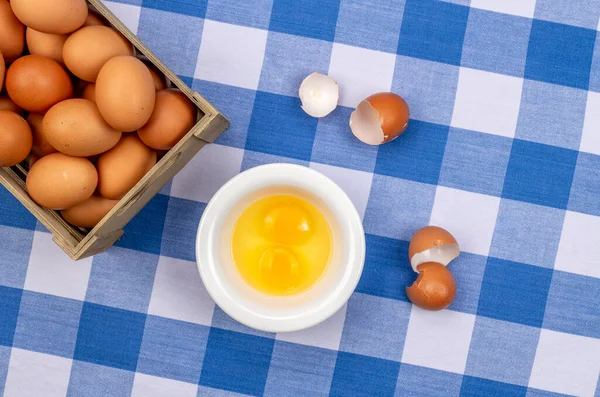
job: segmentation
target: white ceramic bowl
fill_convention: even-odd
[[[196,245],[196,256],[200,275],[209,294],[223,311],[241,323],[253,328],[269,332],[286,332],[300,330],[320,323],[340,309],[352,294],[361,276],[365,255],[365,239],[360,217],[351,201],[342,189],[327,177],[316,171],[306,167],[288,164],[271,164],[253,168],[238,175],[225,184],[210,201],[204,212],[198,229]],[[244,209],[258,198],[273,194],[295,194],[307,199],[323,213],[331,226],[334,245],[331,263],[323,275],[312,288],[300,294],[287,297],[277,297],[264,294],[252,288],[243,281],[231,258],[230,239],[235,222]]]

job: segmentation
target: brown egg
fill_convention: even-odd
[[[417,272],[417,267],[421,264],[427,262],[436,262],[446,266],[460,254],[460,248],[455,238],[449,232],[442,228],[435,226],[426,226],[416,232],[412,238],[409,245],[409,259],[414,271]]]
[[[177,144],[181,139],[194,125],[196,121],[196,110],[193,104],[181,91],[174,89],[168,89],[157,92],[154,110],[148,123],[138,130],[138,134],[140,138],[144,143],[152,148],[159,150],[168,150]]]
[[[16,113],[22,116],[23,110],[15,104],[8,96],[0,96],[0,110],[8,110]]]
[[[53,153],[41,158],[34,163],[29,172],[26,181],[26,185],[30,196],[37,204],[50,209],[60,210],[72,207],[88,199],[95,191],[98,181],[98,175],[94,166],[88,159],[68,156],[61,153]]]
[[[372,145],[377,145],[392,141],[405,131],[408,125],[410,114],[408,106],[405,100],[401,97],[393,93],[385,92],[372,95],[360,103],[357,108],[352,114],[350,120],[350,126],[353,133],[358,139],[365,143]]]
[[[43,132],[52,146],[62,153],[72,156],[83,157],[91,156],[102,153],[114,147],[120,140],[122,133],[109,126],[101,116],[95,104],[85,99],[76,98],[63,101],[52,107],[45,115],[43,121]]]
[[[0,50],[0,91],[2,91],[4,83],[6,69],[5,60]]]
[[[102,68],[96,81],[96,102],[102,116],[113,128],[127,132],[135,131],[145,125],[151,117],[154,106],[156,93],[153,78],[147,67],[139,60],[131,56],[117,56],[106,63]]]
[[[95,98],[95,84],[91,83],[87,85],[83,91],[82,96],[83,99],[86,99],[94,103],[96,103]]]
[[[12,166],[25,160],[31,150],[32,144],[32,135],[30,127],[24,119],[19,115],[11,111],[3,110],[0,113],[0,167]]]
[[[441,264],[433,262],[427,262],[418,266],[419,275],[416,280],[410,287],[406,287],[406,293],[410,301],[417,306],[423,309],[430,310],[441,310],[447,308],[453,301],[456,295],[456,283],[454,277],[448,268]]]
[[[83,26],[106,26],[108,25],[104,18],[95,12],[90,10],[86,19]]]
[[[44,113],[51,107],[57,103],[70,98],[73,93],[73,87],[70,78],[62,66],[55,61],[39,55],[28,55],[17,60],[10,66],[7,72],[5,84],[7,92],[11,99],[19,106],[28,111],[36,113]]]
[[[99,157],[97,165],[99,176],[99,180],[98,191],[103,197],[116,200],[121,198],[139,182],[144,176],[156,163],[156,152],[143,144],[136,134],[124,135],[116,146]]]
[[[64,61],[68,69],[76,76],[88,82],[95,82],[99,72],[106,62],[116,56],[121,55],[133,55],[133,46],[123,35],[114,29],[104,26],[88,26],[81,29],[69,36],[63,48],[63,55]]]
[[[28,27],[26,31],[26,40],[28,49],[31,54],[40,55],[50,58],[61,64],[64,64],[62,54],[64,45],[69,35],[48,34],[40,32]]]
[[[96,226],[104,216],[120,201],[107,199],[98,195],[92,195],[89,199],[68,209],[61,211],[61,214],[66,221],[75,226],[85,228],[92,228]]]
[[[160,71],[149,62],[144,62],[147,67],[152,75],[154,82],[155,86],[155,90],[158,91],[162,90],[166,88],[165,79],[165,78]]]
[[[44,116],[40,114],[30,113],[26,120],[31,128],[33,136],[33,142],[32,153],[36,154],[38,158],[40,158],[49,154],[57,152],[57,150],[52,146],[43,132],[42,125],[43,120]]]
[[[25,28],[24,26],[13,13],[10,3],[6,0],[0,0],[0,50],[3,54],[5,61],[8,63],[12,62],[22,54],[24,50],[25,36]]]
[[[81,27],[87,18],[88,12],[86,0],[12,0],[11,5],[13,12],[23,24],[36,30],[41,32],[55,34],[66,34],[74,31]]]

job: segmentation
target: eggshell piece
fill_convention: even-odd
[[[131,56],[117,56],[108,61],[101,69],[96,82],[96,102],[99,110],[103,117],[113,128],[126,132],[136,131],[147,123],[153,112],[156,95],[154,81],[150,72],[143,62]]]
[[[339,85],[330,77],[317,72],[314,72],[304,79],[299,89],[299,96],[302,103],[302,109],[311,116],[318,118],[324,117],[331,113],[337,107],[339,99]]]
[[[90,101],[94,103],[96,103],[95,98],[95,84],[91,83],[85,87],[85,88],[82,93],[82,98]]]
[[[68,37],[67,35],[62,35],[43,33],[28,27],[26,31],[26,37],[27,47],[31,54],[40,55],[47,57],[63,65],[63,47]]]
[[[66,221],[75,226],[85,228],[92,228],[96,226],[114,207],[120,200],[110,200],[98,195],[92,195],[90,198],[83,202],[65,210],[61,211],[61,214]]]
[[[0,50],[0,91],[2,91],[4,85],[4,81],[6,72],[6,67],[4,58]]]
[[[136,134],[129,134],[123,136],[117,145],[107,152],[99,156],[97,166],[99,177],[99,183],[98,190],[101,195],[106,198],[116,200],[120,199],[140,181],[144,176],[156,163],[157,156],[155,151],[143,144]]]
[[[16,113],[20,115],[22,115],[23,111],[20,107],[15,104],[9,97],[5,95],[6,96],[0,96],[0,110],[8,110]]]
[[[389,142],[395,139],[406,130],[410,116],[410,112],[406,101],[398,95],[388,92],[383,92],[371,96],[362,101],[357,108],[352,114],[350,120],[350,126],[353,133],[357,138],[365,143],[372,145],[377,145]]]
[[[57,152],[57,150],[52,146],[43,132],[42,124],[44,116],[40,114],[30,113],[26,120],[31,128],[33,137],[33,141],[32,152],[39,158],[40,158],[49,154]]]
[[[72,156],[87,157],[102,153],[114,147],[120,141],[122,133],[116,130],[106,123],[100,114],[95,104],[85,99],[76,98],[63,101],[52,107],[45,115],[43,121],[43,132],[52,146],[62,153]]]
[[[177,144],[181,139],[194,125],[196,121],[196,110],[193,104],[181,91],[174,89],[160,90],[156,96],[156,100],[153,113],[148,123],[138,130],[138,134],[143,143],[154,149],[161,150],[168,150]]]
[[[409,260],[414,271],[418,272],[417,268],[420,264],[428,262],[436,262],[446,266],[454,259],[460,255],[460,248],[455,238],[446,230],[440,227],[434,226],[426,226],[416,232],[412,238],[409,245]]]
[[[133,55],[133,46],[123,35],[116,30],[112,28],[104,26],[89,26],[82,28],[69,36],[64,45],[63,54],[64,61],[68,69],[76,76],[83,80],[90,82],[95,82],[100,71],[107,61],[119,55]]]
[[[32,146],[32,135],[30,127],[24,119],[19,115],[11,111],[3,110],[0,113],[0,167],[4,167],[16,165],[27,158]]]
[[[53,153],[41,158],[34,163],[29,172],[26,181],[26,185],[30,196],[37,204],[50,209],[60,210],[68,208],[83,202],[89,198],[95,191],[98,181],[98,175],[94,166],[88,159],[68,156],[61,153]]]
[[[456,281],[450,270],[446,266],[433,262],[427,262],[419,265],[418,270],[419,274],[416,280],[410,287],[406,287],[406,293],[410,301],[417,306],[426,310],[442,310],[448,307],[454,301],[456,294]]]
[[[44,113],[51,107],[57,103],[70,98],[73,93],[73,88],[72,83],[68,75],[61,65],[55,61],[46,57],[38,55],[29,55],[17,59],[8,69],[5,82],[7,92],[13,102],[22,108],[30,112],[39,113]]]
[[[6,0],[0,0],[0,50],[3,54],[6,63],[10,63],[20,56],[24,52],[25,36],[25,27],[21,21],[13,14],[10,3]]]
[[[81,27],[87,18],[88,12],[86,0],[12,0],[10,4],[14,13],[21,22],[27,26],[41,32],[55,34],[66,34],[74,31]]]

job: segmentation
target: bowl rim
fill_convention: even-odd
[[[216,192],[207,205],[198,226],[196,241],[196,263],[205,288],[220,309],[237,321],[251,328],[268,332],[292,332],[315,326],[335,314],[349,299],[359,282],[364,265],[366,249],[365,237],[361,218],[353,203],[341,187],[328,177],[313,169],[299,165],[283,163],[275,163],[254,167],[240,173],[228,181]],[[347,262],[342,265],[345,273],[339,284],[327,290],[325,302],[305,313],[298,314],[292,318],[267,317],[241,307],[238,301],[225,291],[217,270],[218,261],[212,253],[213,249],[199,249],[213,246],[212,241],[214,234],[211,229],[218,218],[223,216],[219,203],[224,198],[238,197],[239,200],[254,190],[240,190],[238,184],[243,183],[255,186],[254,191],[266,185],[260,183],[266,175],[287,175],[288,176],[309,181],[303,188],[321,198],[325,190],[329,201],[335,200],[349,226],[346,230],[350,240],[356,242],[356,246],[352,249]]]

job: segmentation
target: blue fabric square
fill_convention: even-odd
[[[0,344],[0,393],[4,393],[4,388],[8,371],[11,353],[11,347],[1,346]]]
[[[8,287],[0,286],[0,346],[2,345],[11,347],[13,344],[13,340],[17,322],[22,294],[23,290]]]
[[[351,114],[354,110],[346,107],[339,106],[335,111],[326,117],[319,119],[315,136],[311,161],[341,167],[359,170],[369,172],[373,172],[376,161],[378,148],[376,146],[366,145],[354,137],[348,125]]]
[[[241,393],[258,396],[263,395],[273,350],[274,340],[235,332],[223,330],[216,328],[211,328],[208,339],[200,381],[200,385]]]
[[[496,196],[500,196],[502,192],[507,168],[512,146],[512,139],[494,135],[454,128],[450,128],[438,184],[445,186],[478,193]]]
[[[347,304],[345,323],[339,349],[342,351],[395,361],[401,361],[412,304],[407,302],[392,300],[358,293],[352,295]]]
[[[309,38],[274,32],[270,32],[267,38],[265,53],[258,89],[262,91],[289,96],[298,96],[298,90],[304,78],[314,72],[327,74],[329,67],[333,43]]]
[[[270,19],[273,0],[256,0],[244,2],[225,0],[208,0],[208,4],[206,12],[206,18],[213,20],[237,25],[246,26],[264,29],[268,29]]]
[[[130,397],[133,387],[135,372],[123,370],[95,364],[74,360],[72,366],[68,389],[67,393],[67,397],[104,397],[108,396],[113,397]]]
[[[472,8],[470,11],[464,41],[461,64],[463,66],[508,75],[523,77],[525,70],[530,31],[532,19]]]
[[[408,301],[405,292],[405,287],[413,282],[416,275],[412,269],[408,260],[408,242],[370,234],[366,234],[366,257],[362,275],[355,291],[371,295]]]
[[[2,255],[0,255],[0,285],[17,288],[22,288],[24,283],[29,262],[30,253],[32,246],[34,231],[21,229],[0,225],[0,239],[2,239]]]
[[[139,313],[85,302],[83,306],[75,350],[74,359],[116,368],[132,371],[136,370],[140,348],[142,340],[146,315]]]
[[[484,317],[477,317],[472,335],[465,373],[469,375],[523,386],[528,386],[529,379],[535,356],[541,329],[518,324],[496,320]]]
[[[301,1],[291,0],[273,0],[273,7],[271,13],[271,19],[269,30],[279,32],[329,41],[334,41],[335,32],[339,9],[339,0],[333,0],[325,2],[317,0],[305,0]]]
[[[4,186],[0,185],[0,213],[2,214],[0,217],[0,225],[8,226],[30,230],[34,230],[36,226],[36,219]]]
[[[502,199],[500,205],[490,251],[490,255],[499,258],[549,268],[553,268],[559,244],[565,211],[547,207],[517,201]]]
[[[548,329],[595,338],[600,338],[600,306],[597,299],[600,295],[600,279],[555,270],[548,294],[543,326]]]
[[[578,0],[575,6],[570,0],[536,0],[534,18],[577,26],[595,30],[597,27],[600,16],[600,0]]]
[[[116,246],[159,255],[160,251],[163,230],[169,197],[158,193],[124,228],[125,232],[123,236],[115,245]]]
[[[596,155],[580,152],[578,156],[577,165],[571,189],[568,207],[569,210],[600,216],[600,183],[600,157]]]
[[[436,191],[436,186],[424,184],[386,176],[374,175],[373,177],[369,199],[363,222],[366,233],[409,241],[416,231],[429,223]]]
[[[400,137],[389,143],[380,146],[379,148],[375,170],[377,174],[385,175],[436,185],[438,181],[449,130],[448,126],[423,122],[415,120],[410,120],[407,129]]]
[[[310,161],[317,124],[317,119],[309,116],[302,111],[299,98],[267,93],[259,91],[256,95],[255,104],[247,136],[246,149],[306,161]]]
[[[571,150],[515,139],[513,145],[505,179],[502,197],[517,200],[563,209],[567,208],[571,184],[576,165],[578,152]]]
[[[350,396],[354,397],[367,396],[392,396],[395,390],[400,366],[400,363],[366,356],[343,352],[339,352],[331,385],[330,396],[334,397],[339,396]]]
[[[206,206],[206,204],[190,200],[171,197],[169,201],[162,242],[161,255],[164,255],[190,261],[195,261],[195,238],[193,238],[196,234],[201,217]]]
[[[600,92],[600,35],[597,35],[595,43],[590,76],[589,89],[591,91]]]
[[[472,314],[476,314],[480,295],[480,291],[486,265],[487,258],[486,257],[466,252],[461,252],[460,256],[452,261],[448,266],[454,276],[456,281],[457,287],[456,297],[449,308],[450,310],[459,311]]]
[[[133,311],[146,312],[150,301],[158,259],[158,256],[151,255],[136,251],[113,248],[107,252],[96,256],[93,261],[86,296],[86,301]]]
[[[148,8],[175,13],[188,15],[200,18],[204,18],[207,7],[207,0],[179,0],[175,1],[163,0],[142,0],[142,8]]]
[[[455,396],[459,395],[462,382],[462,375],[439,370],[402,363],[400,369],[395,396],[427,397],[442,397]]]
[[[406,100],[410,107],[410,119],[449,125],[452,117],[458,81],[459,67],[421,59],[402,56],[397,56],[392,91],[398,93]]]
[[[596,31],[534,19],[532,25],[525,72],[525,77],[529,79],[543,81],[587,90],[589,83],[590,71],[596,36]]]
[[[463,43],[469,12],[469,8],[455,4],[431,0],[406,0],[397,54],[460,66]]]
[[[335,351],[277,341],[274,347],[269,371],[269,375],[266,383],[264,396],[268,397],[323,396],[328,396],[337,355]]]
[[[397,50],[405,0],[378,0],[376,7],[370,0],[341,0],[335,37],[336,42],[385,52],[393,53]]]
[[[525,397],[527,394],[527,387],[520,386],[512,384],[505,383],[469,376],[464,376],[460,394],[461,397],[510,397]]]
[[[22,296],[19,315],[14,338],[14,346],[24,349],[69,358],[73,357],[76,342],[79,323],[83,302],[29,291],[24,291]]]
[[[145,327],[137,368],[137,372],[197,384],[199,381],[209,329],[205,326],[153,316],[147,316]]]
[[[530,80],[524,80],[518,121],[516,131],[516,138],[572,149],[579,149],[586,107],[587,93],[581,90],[563,86]]]
[[[477,314],[500,320],[508,321],[536,327],[541,327],[543,321],[546,304],[546,300],[552,276],[552,270],[534,266],[488,257],[481,290],[478,310]]]

